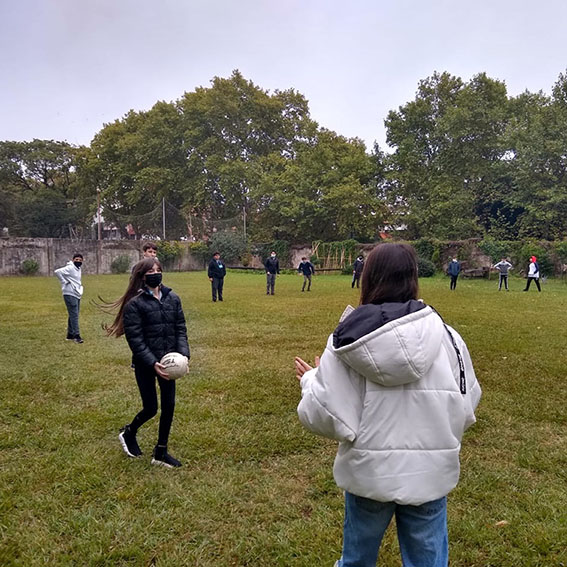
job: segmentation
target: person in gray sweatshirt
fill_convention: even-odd
[[[55,270],[55,274],[61,283],[63,296],[68,314],[68,318],[67,335],[66,340],[70,340],[80,344],[84,342],[80,335],[79,324],[80,301],[83,293],[82,276],[81,268],[83,261],[83,255],[80,253],[75,253],[72,258],[65,266]]]
[[[506,258],[502,258],[501,261],[494,265],[493,268],[499,270],[499,283],[498,290],[500,291],[504,282],[506,291],[509,291],[508,284],[508,278],[509,270],[513,269],[512,263],[508,262]]]

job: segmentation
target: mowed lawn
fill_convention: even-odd
[[[185,466],[175,471],[149,465],[158,425],[155,418],[139,432],[142,459],[127,459],[118,443],[118,430],[141,408],[125,339],[106,338],[100,325],[111,320],[91,303],[99,295],[108,300],[122,295],[128,276],[86,276],[81,318],[83,346],[65,341],[66,313],[56,278],[2,278],[0,358],[0,564],[4,566],[67,565],[331,567],[340,555],[343,510],[342,495],[332,479],[332,465],[337,444],[304,432],[295,415],[300,392],[293,370],[293,355],[311,360],[321,352],[346,304],[359,302],[347,276],[316,276],[311,293],[300,293],[301,276],[280,275],[274,297],[265,295],[265,277],[257,274],[229,273],[225,281],[225,302],[212,304],[207,276],[203,273],[166,273],[163,280],[181,296],[187,318],[192,357],[190,375],[178,382],[177,405],[169,449]],[[466,338],[484,393],[477,413],[478,423],[464,436],[461,482],[449,497],[450,558],[452,567],[558,567],[567,565],[567,285],[561,281],[547,282],[541,292],[521,293],[525,280],[511,279],[511,292],[498,292],[496,281],[459,281],[456,292],[450,292],[448,278],[422,279],[420,295]],[[394,528],[389,529],[382,549],[381,566],[401,566]]]

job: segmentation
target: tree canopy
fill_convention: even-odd
[[[229,78],[214,77],[209,87],[199,87],[172,102],[158,101],[149,111],[132,111],[99,130],[89,147],[77,147],[58,141],[0,142],[0,224],[14,235],[64,237],[90,235],[98,200],[106,223],[116,226],[126,237],[128,229],[139,237],[162,233],[162,204],[166,204],[167,238],[209,238],[221,224],[238,230],[246,225],[247,236],[258,242],[285,240],[292,242],[348,239],[375,240],[384,228],[411,238],[431,237],[453,239],[487,235],[496,238],[534,237],[551,239],[562,238],[567,231],[567,76],[561,73],[549,96],[541,92],[509,97],[504,83],[480,73],[467,82],[448,73],[437,73],[419,82],[415,97],[386,116],[388,152],[376,146],[369,153],[362,140],[348,138],[319,126],[311,117],[307,98],[293,89],[268,92],[234,71]]]

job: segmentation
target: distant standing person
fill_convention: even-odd
[[[363,269],[364,265],[364,259],[362,255],[359,255],[353,265],[353,276],[352,281],[351,288],[354,288],[356,282],[356,287],[359,288],[359,284]]]
[[[84,342],[80,335],[79,324],[80,301],[83,294],[82,275],[81,268],[83,261],[83,255],[80,253],[75,253],[70,261],[63,267],[55,270],[55,274],[61,283],[63,296],[68,314],[68,320],[66,340],[71,340],[80,344]]]
[[[275,251],[272,251],[269,258],[264,263],[266,272],[267,280],[267,288],[266,295],[274,295],[276,276],[280,273],[279,262]]]
[[[499,283],[498,290],[500,291],[504,282],[506,291],[509,291],[508,284],[508,276],[509,270],[513,269],[512,265],[506,258],[502,258],[501,261],[494,265],[493,268],[499,270]]]
[[[218,299],[221,303],[223,300],[223,290],[224,278],[226,274],[226,268],[223,262],[221,261],[219,252],[215,252],[208,266],[208,275],[212,288],[212,301],[217,302],[217,293],[218,295]]]
[[[147,242],[143,245],[142,249],[143,253],[143,258],[156,258],[157,256],[157,245],[153,242]]]
[[[312,281],[312,277],[315,273],[315,269],[312,263],[308,261],[306,257],[302,257],[302,260],[298,267],[298,273],[303,273],[303,281],[302,292],[304,292],[307,281],[308,285],[307,291],[310,291]]]
[[[536,256],[531,256],[530,261],[526,286],[523,291],[528,291],[532,281],[534,280],[539,292],[541,292],[541,289],[539,281],[540,276],[539,267]]]
[[[448,273],[451,278],[450,287],[451,291],[456,289],[457,281],[459,274],[461,270],[461,265],[458,261],[457,258],[453,258],[448,267]]]

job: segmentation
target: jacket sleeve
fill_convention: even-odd
[[[67,265],[62,267],[55,270],[54,272],[56,276],[60,281],[63,284],[68,282],[67,278],[68,274],[69,266],[68,267]]]
[[[142,325],[142,317],[138,308],[134,301],[130,301],[125,307],[123,315],[123,320],[125,335],[129,346],[135,358],[141,359],[145,365],[153,366],[158,360],[145,343]]]
[[[280,273],[279,260],[276,259],[276,273],[278,274]]]
[[[212,270],[212,262],[209,262],[208,269],[208,278],[212,278],[213,277]]]
[[[190,351],[188,343],[186,324],[184,313],[182,307],[181,300],[177,297],[176,328],[176,351],[190,358]]]
[[[352,371],[333,353],[328,342],[327,347],[320,360],[320,366],[305,373],[301,380],[302,398],[297,409],[300,422],[309,430],[318,435],[336,440],[353,442],[356,438],[362,410],[364,379]],[[332,336],[328,339],[332,346]]]

